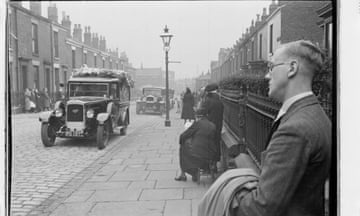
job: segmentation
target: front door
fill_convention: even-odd
[[[26,65],[22,65],[21,67],[22,75],[22,81],[23,93],[27,87],[28,89],[28,70]]]

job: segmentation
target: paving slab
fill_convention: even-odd
[[[142,192],[139,200],[164,200],[179,199],[183,199],[183,189],[144,189]]]
[[[138,181],[145,180],[149,174],[149,171],[126,171],[122,172],[117,172],[108,180],[111,181]]]
[[[165,205],[164,216],[189,216],[191,213],[191,200],[168,200]]]
[[[204,187],[205,186],[201,187],[187,188],[184,189],[184,199],[201,199],[208,189],[208,187]]]
[[[154,189],[155,187],[155,185],[156,181],[153,181],[147,180],[145,181],[132,181],[128,187],[130,189]]]
[[[142,190],[140,189],[115,189],[113,190],[103,190],[95,191],[90,200],[92,201],[99,202],[121,201],[131,201],[138,200]]]
[[[71,197],[69,197],[64,201],[65,203],[80,202],[86,202],[89,198],[95,191],[91,190],[88,190],[84,191],[76,191],[69,196]]]
[[[94,203],[87,203],[67,203],[59,205],[50,215],[51,216],[85,216],[89,214],[87,214],[93,206],[95,204]]]
[[[160,157],[156,158],[148,158],[145,163],[150,164],[166,164],[171,163],[172,159],[172,157]]]
[[[147,179],[149,180],[158,179],[156,180],[162,179],[166,179],[170,180],[171,179],[175,179],[173,178],[177,176],[176,175],[177,171],[175,170],[168,170],[164,171],[151,171]]]
[[[162,216],[164,211],[165,201],[139,201],[137,202],[111,202],[103,203],[101,202],[96,204],[89,214],[89,216],[117,216],[121,215],[128,216]]]
[[[87,182],[82,185],[78,190],[105,190],[120,189],[127,188],[130,184],[132,182],[128,181],[121,181],[117,182]]]
[[[174,179],[175,175],[172,179],[159,179],[156,183],[155,188],[157,189],[174,188],[198,188],[199,186],[197,183],[192,181],[191,178],[191,177],[186,180],[188,181],[175,181]]]
[[[159,171],[172,170],[176,170],[180,169],[178,164],[166,163],[168,164],[150,164],[147,166],[147,170],[154,171]]]

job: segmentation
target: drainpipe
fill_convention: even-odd
[[[52,90],[52,96],[53,98],[55,93],[54,89],[55,91],[54,85],[55,87],[54,80],[54,56],[53,51],[54,53],[53,48],[53,25],[51,20],[50,23],[50,62],[51,66],[50,73],[52,73],[48,75],[51,75],[51,83],[50,88],[52,88],[53,92]],[[48,90],[50,91],[50,89]]]
[[[17,16],[17,8],[15,7],[13,7],[14,11],[14,23],[15,29],[14,27],[15,33],[15,38],[14,36],[15,42],[15,59],[14,57],[15,62],[16,80],[16,93],[18,100],[20,97],[20,81],[19,76],[20,78],[19,65],[19,58],[18,37],[18,33]]]

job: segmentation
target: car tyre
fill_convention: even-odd
[[[96,141],[98,149],[100,150],[105,148],[109,141],[110,135],[110,128],[108,123],[106,122],[102,125],[98,125],[97,132],[97,134]]]
[[[47,123],[42,123],[41,126],[41,138],[44,146],[47,147],[51,147],[55,145],[56,133],[56,132],[55,128]]]

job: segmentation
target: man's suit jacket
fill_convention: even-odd
[[[185,140],[191,138],[191,148],[192,156],[196,156],[196,157],[209,160],[213,160],[216,154],[216,148],[214,140],[215,136],[215,125],[207,119],[205,118],[195,122],[185,131],[180,135],[180,144],[184,144]]]
[[[331,123],[314,95],[311,95],[301,99],[292,104],[286,113],[281,119],[279,127],[273,134],[267,148],[262,154],[261,172],[257,188],[248,193],[245,197],[240,200],[240,207],[237,212],[237,215],[249,215],[253,216],[262,215],[270,216],[274,215],[279,216],[308,216],[323,215],[324,206],[323,193],[324,184],[329,172],[331,157]]]

